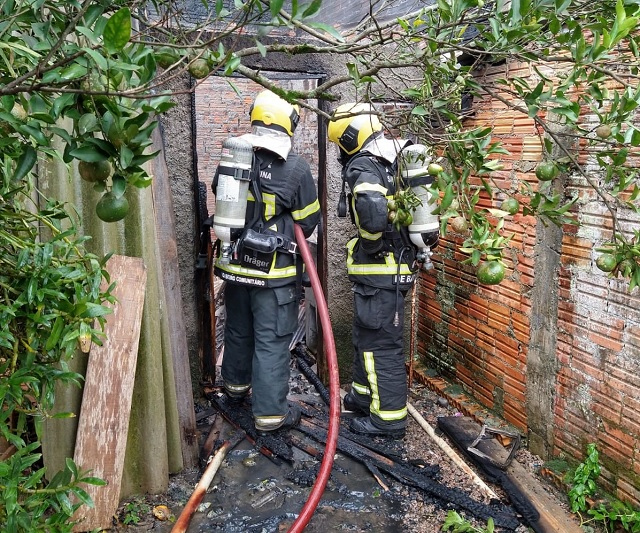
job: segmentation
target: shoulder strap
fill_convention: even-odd
[[[348,206],[346,190],[345,191],[346,177],[346,173],[350,164],[355,160],[359,158],[368,155],[360,152],[352,156],[344,165],[342,169],[341,176],[342,179],[341,190],[339,197],[337,209],[337,216],[344,219],[347,215]]]

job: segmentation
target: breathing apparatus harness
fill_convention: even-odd
[[[297,242],[284,234],[268,228],[275,225],[289,213],[283,212],[266,221],[265,217],[259,175],[261,170],[268,168],[276,158],[276,154],[269,152],[269,155],[254,156],[254,166],[250,186],[255,199],[255,204],[252,219],[246,224],[245,229],[235,246],[235,255],[239,258],[240,262],[246,266],[268,272],[275,252],[280,251],[292,254],[295,258],[298,248]],[[245,264],[244,260],[249,249],[251,257],[262,257],[261,261],[267,264],[266,268],[255,264],[255,262],[249,262]],[[286,179],[293,179],[293,176],[287,176]]]

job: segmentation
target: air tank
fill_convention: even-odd
[[[237,137],[229,137],[223,142],[220,162],[218,168],[218,178],[216,190],[215,213],[213,219],[213,229],[217,238],[221,240],[221,261],[228,262],[232,249],[232,243],[240,237],[244,229],[249,186],[251,179],[251,171],[253,163],[253,147],[249,142]]]
[[[428,149],[424,144],[414,144],[405,148],[401,153],[400,168],[403,182],[410,187],[421,203],[414,211],[412,223],[408,227],[410,238],[413,244],[419,248],[418,259],[426,270],[433,268],[430,258],[432,254],[431,250],[437,245],[439,237],[439,215],[432,213],[438,208],[437,197],[429,191],[434,179],[428,172],[428,166],[431,160]]]

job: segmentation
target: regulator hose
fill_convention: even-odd
[[[306,502],[295,521],[291,526],[287,533],[298,533],[304,530],[316,509],[330,476],[337,447],[340,419],[340,411],[339,374],[335,344],[328,309],[312,255],[301,227],[296,223],[294,226],[296,241],[310,279],[317,306],[317,310],[320,321],[329,375],[329,424],[328,433],[322,460],[316,481]]]

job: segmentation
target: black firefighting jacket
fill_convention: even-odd
[[[257,232],[278,235],[285,243],[269,257],[269,266],[265,269],[251,268],[247,262],[241,260],[249,254],[244,253],[241,240],[231,261],[225,264],[217,258],[214,269],[215,274],[228,282],[260,287],[280,287],[296,282],[297,269],[296,264],[294,223],[299,224],[306,238],[311,235],[320,219],[320,207],[317,196],[317,189],[308,164],[303,158],[294,153],[290,153],[285,161],[268,150],[260,149],[255,152],[256,187],[250,187],[246,216],[246,229],[252,229]],[[212,186],[214,193],[217,186],[218,174],[217,171]],[[255,194],[260,195],[257,202]]]
[[[347,243],[348,258],[347,265],[349,279],[353,282],[385,289],[409,290],[414,282],[416,271],[415,261],[416,247],[411,243],[407,227],[403,227],[398,231],[388,222],[387,201],[392,198],[396,190],[395,176],[395,166],[380,158],[366,152],[360,152],[351,158],[343,169],[343,177],[351,191],[351,213],[359,234]]]

